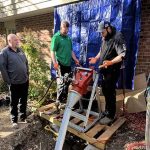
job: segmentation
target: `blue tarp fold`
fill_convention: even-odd
[[[133,81],[134,75],[137,56],[140,28],[141,0],[87,0],[82,2],[67,5],[55,8],[54,15],[54,30],[56,33],[59,29],[61,20],[67,20],[70,24],[69,35],[72,39],[73,43],[73,49],[77,56],[80,60],[84,66],[88,67],[88,58],[91,57],[96,56],[99,51],[101,44],[101,38],[99,33],[97,32],[98,24],[101,20],[106,20],[111,22],[118,30],[122,32],[125,38],[127,45],[127,56],[125,61],[125,65],[126,69],[125,70],[126,88],[133,88]]]

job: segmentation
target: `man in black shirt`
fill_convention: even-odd
[[[102,36],[102,44],[100,52],[98,53],[96,57],[88,58],[90,59],[89,63],[91,64],[95,64],[98,60],[100,61],[99,65],[100,65],[102,75],[103,75],[102,87],[102,91],[105,97],[106,104],[105,109],[104,117],[100,119],[100,124],[108,124],[112,122],[114,120],[116,111],[116,92],[115,90],[117,81],[118,81],[120,70],[121,64],[126,52],[126,48],[125,44],[124,39],[121,33],[116,31],[115,27],[111,26],[112,25],[108,22],[106,21],[102,21],[99,23],[98,30]]]

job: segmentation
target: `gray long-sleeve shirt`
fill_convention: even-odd
[[[4,81],[8,84],[22,84],[26,82],[29,80],[28,63],[27,59],[23,51],[19,48],[18,48],[16,52],[13,50],[8,46],[3,49],[0,54],[0,70]]]

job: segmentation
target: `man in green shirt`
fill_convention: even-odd
[[[70,73],[71,71],[71,58],[72,60],[72,57],[76,64],[79,64],[79,62],[74,53],[72,50],[72,42],[70,38],[67,34],[68,34],[69,24],[67,21],[62,21],[61,23],[60,30],[55,34],[54,35],[52,39],[51,46],[51,57],[54,67],[54,68],[57,72],[59,68],[60,70],[61,76],[64,76],[66,72],[67,73]],[[57,101],[61,102],[67,99],[68,88],[69,84],[67,85],[64,84],[66,83],[60,83],[60,81],[57,81]]]

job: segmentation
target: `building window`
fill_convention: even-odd
[[[12,21],[6,21],[4,24],[6,29],[6,33],[7,35],[12,33],[15,34],[16,32],[16,25],[15,20],[10,20]]]
[[[7,35],[12,33],[15,34],[16,34],[16,29],[6,29]]]

